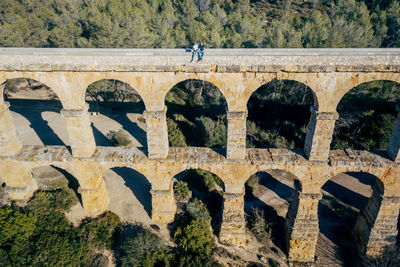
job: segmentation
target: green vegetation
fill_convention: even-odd
[[[271,147],[282,148],[303,148],[304,144],[307,124],[310,116],[309,108],[313,103],[313,97],[312,90],[307,86],[296,81],[274,80],[261,87],[253,93],[248,102],[247,139],[247,146],[263,148]]]
[[[189,188],[187,183],[182,181],[179,181],[174,184],[174,189],[175,199],[176,197],[177,201],[186,202],[191,198],[192,194],[191,190]]]
[[[146,1],[134,0],[107,0],[101,1],[71,0],[55,1],[3,0],[0,4],[0,46],[53,47],[169,47],[187,47],[195,40],[204,40],[208,47],[400,47],[400,3],[396,0],[374,1],[339,0],[330,1],[270,0],[220,0],[216,1],[204,0],[150,0]]]
[[[122,266],[144,266],[142,267],[155,266],[221,266],[212,259],[213,249],[216,247],[210,225],[211,218],[206,207],[200,200],[195,199],[187,204],[183,214],[177,221],[173,233],[173,239],[176,245],[175,249],[165,244],[160,237],[151,231],[138,226],[134,227],[133,234],[129,236],[122,242],[120,262]]]
[[[185,226],[178,227],[174,235],[174,240],[178,247],[182,252],[183,257],[181,257],[180,261],[180,265],[185,264],[182,266],[196,266],[195,263],[200,263],[207,262],[215,246],[211,229],[210,223],[204,219],[195,219]]]
[[[247,136],[247,147],[268,148],[295,148],[302,149],[305,143],[306,131],[310,116],[310,106],[314,104],[313,91],[305,85],[295,81],[274,80],[256,90],[248,101]],[[400,102],[400,84],[388,81],[375,81],[362,84],[345,94],[337,109],[340,115],[339,119],[336,123],[332,144],[332,149],[347,149],[385,150],[397,115],[396,107]],[[171,146],[194,146],[223,147],[226,143],[225,108],[222,94],[210,84],[196,89],[188,82],[175,87],[167,94],[169,138]],[[200,174],[205,177],[203,182],[213,181],[205,174]],[[203,179],[194,179],[200,183]],[[201,189],[201,185],[194,185]],[[203,185],[208,187],[213,185]]]
[[[189,186],[201,191],[206,192],[211,192],[217,190],[217,191],[221,191],[223,186],[223,183],[221,179],[213,173],[199,169],[191,169],[187,171],[186,172],[184,178],[183,176],[183,181],[187,182]]]
[[[105,248],[107,249],[111,249],[113,245],[119,231],[120,225],[121,223],[119,217],[115,214],[111,212],[107,212],[94,219],[87,219],[82,222],[80,227],[81,227],[83,232],[87,240],[90,240],[91,244],[94,248],[101,249]]]
[[[131,144],[132,142],[131,137],[130,139],[129,133],[122,129],[119,129],[116,133],[115,131],[111,131],[106,135],[115,146],[127,146]]]
[[[110,106],[114,110],[125,108],[125,110],[128,106],[130,111],[134,111],[134,110],[142,112],[144,109],[144,104],[139,95],[132,87],[122,81],[110,79],[111,80],[103,80],[97,81],[89,85],[86,91],[86,99],[96,103],[97,111],[98,112],[98,105],[106,106]],[[123,102],[129,102],[133,104],[124,105]]]
[[[111,247],[115,238],[115,234],[118,229],[120,224],[119,219],[115,214],[107,213],[96,219],[87,219],[80,227],[75,227],[68,222],[64,214],[77,200],[72,190],[68,188],[47,192],[37,192],[26,208],[20,208],[13,206],[0,208],[0,256],[3,260],[0,262],[0,266],[18,266],[22,265],[26,266],[53,265],[92,266],[90,261],[95,253],[95,249],[99,250]]]
[[[182,181],[186,182],[189,188],[192,192],[192,198],[185,207],[186,213],[192,218],[202,218],[207,219],[211,218],[211,223],[215,234],[218,234],[220,225],[220,219],[221,217],[224,185],[221,179],[213,173],[199,169],[190,169],[183,174]]]
[[[332,142],[332,148],[337,149],[342,149],[349,148],[354,149],[377,150],[385,150],[388,144],[397,114],[396,107],[400,102],[400,84],[388,81],[376,81],[362,84],[353,89],[344,96],[339,104],[337,109],[340,115],[340,117],[336,124]]]
[[[210,221],[211,219],[211,217],[208,210],[206,205],[200,200],[196,198],[193,199],[193,200],[189,202],[186,206],[186,211],[188,216],[194,220],[201,219],[205,220],[206,221]]]
[[[203,39],[209,47],[400,47],[400,2],[396,0],[372,1],[341,0],[327,1],[306,1],[288,0],[264,1],[200,0],[174,1],[168,0],[128,1],[116,0],[90,1],[82,0],[52,1],[4,0],[0,4],[0,46],[74,47],[188,47],[196,40]],[[254,93],[248,103],[247,147],[303,148],[307,123],[309,118],[309,107],[313,102],[312,94],[306,86],[292,81],[272,81]],[[214,148],[226,146],[226,103],[221,93],[212,84],[202,81],[190,80],[176,85],[166,96],[168,133],[170,146],[205,146]],[[354,110],[351,103],[343,100],[338,108],[341,116],[336,125],[332,148],[375,149],[385,149],[396,114],[392,103],[385,109],[382,97],[374,94],[392,91],[393,86],[383,82],[360,86],[365,93],[353,95],[352,99],[369,104],[369,108],[365,105],[354,105],[362,109]],[[129,101],[138,102],[137,109],[144,109],[143,103],[133,89],[118,80],[105,80],[90,84],[86,98],[93,100],[97,105],[111,103],[114,110],[119,103]],[[116,144],[126,145],[128,139],[121,137],[121,142],[114,140]]]
[[[260,242],[264,242],[271,239],[272,235],[272,227],[265,217],[264,212],[260,209],[253,209],[250,215],[248,220],[249,224],[249,228]]]
[[[175,86],[166,94],[167,118],[169,141],[170,145],[179,147],[190,146],[224,147],[226,144],[226,128],[225,124],[226,112],[226,102],[221,92],[213,85],[205,81],[195,80],[188,80]]]
[[[167,247],[163,242],[162,239],[152,232],[143,228],[139,227],[135,227],[134,234],[127,237],[123,242],[121,246],[122,256],[121,254],[120,261],[122,266],[152,266],[150,265],[145,265],[144,263],[150,260],[146,258],[154,252],[157,252]]]

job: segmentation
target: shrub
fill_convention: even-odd
[[[205,257],[201,255],[194,255],[196,256],[190,255],[186,255],[185,253],[181,253],[178,259],[177,266],[182,267],[200,267],[198,266],[205,267],[220,267],[224,266],[220,264],[210,257]]]
[[[191,170],[187,171],[185,177],[184,175],[183,180],[189,184],[189,186],[191,186],[201,191],[206,192],[210,192],[216,190],[218,186],[223,187],[224,186],[223,182],[219,177],[214,174],[210,172],[198,169],[194,170]]]
[[[91,243],[93,247],[100,249],[104,248],[111,249],[112,246],[115,240],[115,237],[119,230],[121,224],[120,219],[117,215],[111,212],[106,212],[99,217],[82,223],[81,227],[84,235]]]
[[[17,266],[46,266],[50,265],[59,266],[85,266],[97,258],[90,255],[94,253],[93,247],[111,247],[112,240],[112,236],[119,223],[118,217],[114,214],[108,213],[97,219],[89,219],[80,227],[75,227],[69,223],[65,216],[65,210],[69,209],[72,200],[77,200],[71,189],[65,189],[47,192],[37,192],[25,211],[20,211],[13,207],[0,208],[0,259],[8,259],[6,266],[14,265]],[[28,208],[33,212],[27,212]],[[0,266],[4,266],[1,262],[0,260]]]
[[[364,255],[361,256],[361,261],[363,266],[378,267],[395,267],[400,266],[400,249],[398,248],[385,248],[380,256],[372,258],[369,258]]]
[[[271,238],[272,234],[272,227],[269,222],[265,219],[263,210],[258,209],[253,209],[249,219],[250,229],[254,234],[259,241],[263,242]]]
[[[192,193],[189,188],[187,183],[182,181],[177,181],[174,186],[174,190],[175,196],[178,201],[186,202],[187,201],[191,198],[192,194]]]
[[[120,259],[122,266],[139,266],[144,259],[147,253],[158,250],[164,248],[164,245],[160,237],[150,231],[146,229],[140,228],[138,227],[135,234],[126,238],[121,245],[122,255]]]
[[[35,231],[37,218],[31,213],[23,213],[11,207],[5,207],[0,209],[0,260],[0,266],[8,266],[8,264],[12,265],[10,261],[14,262],[14,264],[19,263],[22,265],[26,264],[26,255],[29,251],[29,240]]]
[[[86,265],[87,266],[105,267],[109,266],[109,258],[103,254],[99,253],[91,255],[91,256],[88,261]]]
[[[210,229],[211,227],[209,222],[203,218],[197,218],[199,219],[192,220],[187,226],[183,227],[178,227],[174,235],[174,241],[178,246],[185,254],[189,254],[194,255],[200,257],[210,257],[211,253],[215,246],[212,233]]]
[[[129,133],[122,129],[121,129],[116,132],[111,130],[107,135],[107,136],[115,146],[127,146],[131,144],[132,142],[131,137],[130,139]]]
[[[176,266],[175,261],[176,254],[172,251],[167,249],[158,249],[158,250],[146,252],[144,258],[141,263],[141,266],[146,267],[154,267],[159,266],[168,267],[172,267]]]
[[[198,219],[203,219],[207,221],[210,221],[211,219],[209,212],[205,204],[200,200],[196,198],[193,199],[193,200],[188,203],[186,207],[186,211],[191,218],[195,220]]]
[[[203,116],[196,119],[196,129],[198,129],[198,133],[198,137],[203,139],[204,146],[209,147],[225,147],[226,143],[226,131],[225,118],[222,116],[215,120],[209,117]]]
[[[246,188],[248,192],[248,193],[253,194],[257,189],[259,185],[259,178],[257,174],[253,174],[255,175],[250,176],[246,183]]]
[[[186,139],[176,122],[169,118],[167,118],[168,134],[169,145],[173,147],[186,147],[187,145],[186,143]]]
[[[50,210],[67,211],[74,205],[78,202],[78,198],[76,197],[75,193],[72,189],[68,188],[65,188],[52,191],[42,191],[36,192],[32,199],[31,199],[29,203],[29,207],[34,213],[38,213],[47,212]]]
[[[41,224],[30,244],[32,250],[30,256],[30,263],[27,265],[34,266],[47,266],[51,265],[56,266],[75,266],[84,265],[89,259],[92,252],[88,241],[81,237],[79,229],[69,224],[64,215],[58,212],[51,212],[54,214],[49,214],[46,218],[41,220]],[[49,222],[53,216],[58,219]]]

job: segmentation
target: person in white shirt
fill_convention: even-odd
[[[194,57],[198,52],[198,44],[196,40],[192,48],[192,57],[190,62],[192,62],[194,58]]]

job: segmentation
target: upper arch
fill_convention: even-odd
[[[263,173],[261,172],[269,173],[269,171],[278,171],[284,173],[286,173],[290,175],[294,178],[296,188],[299,192],[303,192],[302,191],[303,186],[301,181],[298,176],[293,173],[292,172],[285,169],[276,168],[272,168],[270,169],[266,168],[264,169],[258,170],[250,175],[245,181],[245,183],[254,175],[255,175],[258,173]],[[270,175],[273,177],[271,174]]]
[[[226,90],[220,89],[222,88],[222,84],[219,83],[222,83],[214,80],[202,79],[200,78],[202,77],[179,77],[178,79],[173,82],[172,86],[166,87],[169,89],[163,92],[163,101],[165,104],[167,94],[172,91],[175,87],[181,84],[191,81],[197,81],[204,82],[208,84],[212,85],[212,87],[217,89],[222,95],[224,99],[227,106],[228,111],[229,109],[229,102],[228,104],[226,93],[227,93]]]
[[[276,82],[284,82],[282,83],[289,82],[295,82],[304,86],[308,89],[307,91],[311,92],[313,97],[313,104],[314,106],[318,111],[319,105],[318,97],[315,90],[307,83],[299,79],[272,79],[267,82],[258,84],[258,87],[252,89],[246,97],[246,106],[247,106],[249,101],[256,91],[257,91],[263,87]]]
[[[60,96],[60,92],[57,92],[57,90],[55,90],[50,86],[48,86],[45,82],[44,84],[41,80],[33,79],[29,77],[20,76],[18,77],[10,78],[5,80],[4,82],[0,84],[0,92],[1,96],[0,99],[0,103],[4,103],[5,87],[8,81],[19,79],[26,79],[41,83],[41,84],[45,86],[51,90],[55,95],[61,103],[64,108],[64,104],[61,97]]]
[[[331,171],[329,176],[326,176],[326,178],[321,180],[319,183],[320,190],[322,190],[322,187],[329,181],[335,177],[340,174],[355,173],[365,173],[371,175],[375,177],[380,190],[382,191],[382,195],[385,191],[385,187],[386,187],[384,179],[382,177],[382,170],[378,169],[361,170],[363,169],[353,169],[355,170],[350,169],[346,170],[342,169],[335,169]]]

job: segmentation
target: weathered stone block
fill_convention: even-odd
[[[291,205],[286,219],[286,226],[288,242],[289,261],[310,262],[314,262],[316,244],[319,231],[318,224],[318,202],[323,195],[319,193],[300,193],[295,194],[295,199]]]
[[[9,102],[4,102],[0,107],[0,156],[9,156],[13,155],[17,153],[21,150],[22,146],[15,127],[11,114],[9,110]]]
[[[220,234],[219,238],[221,242],[240,246],[244,246],[246,243],[246,231],[244,215],[244,193],[224,193],[223,215],[221,227]]]
[[[173,190],[171,186],[171,189],[165,190],[151,190],[152,200],[152,220],[161,223],[169,223],[173,221],[175,216],[176,207]]]
[[[168,141],[168,132],[166,120],[166,106],[163,111],[145,111],[143,114],[146,120],[147,130],[146,132],[147,136],[147,140],[148,158],[167,158],[169,146]]]
[[[304,150],[310,160],[317,161],[327,161],[329,154],[331,141],[336,119],[338,118],[338,112],[317,112],[313,106],[310,109],[311,115],[307,130],[305,143]]]
[[[246,122],[247,112],[227,112],[227,149],[226,154],[228,159],[244,159],[246,155]]]
[[[74,157],[88,157],[92,156],[96,148],[96,146],[88,112],[87,113],[87,107],[84,109],[65,109],[61,110],[61,114],[64,118],[66,125],[68,133],[71,146],[72,153]]]

